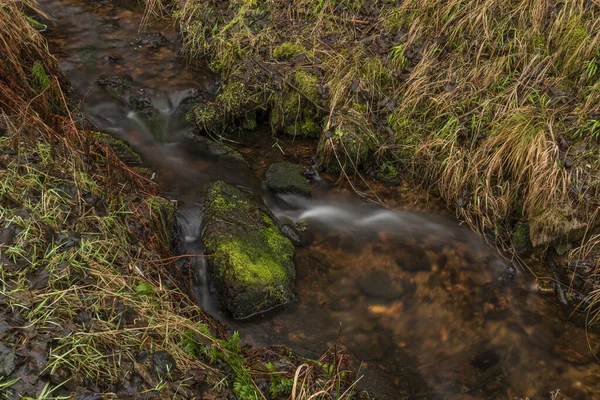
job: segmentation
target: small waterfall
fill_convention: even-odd
[[[218,312],[218,308],[215,297],[211,292],[211,288],[206,257],[204,257],[204,247],[201,240],[201,227],[202,221],[201,208],[197,205],[186,206],[180,207],[178,219],[183,238],[181,249],[181,254],[190,254],[190,267],[192,271],[194,295],[198,303],[206,310],[213,313]]]

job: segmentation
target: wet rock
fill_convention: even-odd
[[[581,365],[594,361],[600,350],[600,337],[590,332],[586,333],[585,330],[574,327],[569,327],[557,340],[553,350],[570,363]]]
[[[129,104],[132,110],[137,111],[141,113],[150,117],[158,114],[160,112],[155,108],[153,107],[149,92],[145,89],[138,89],[130,95],[128,99]]]
[[[127,93],[134,89],[133,80],[132,76],[124,75],[116,75],[111,77],[103,78],[98,80],[98,85],[105,90],[111,95],[115,97],[119,98],[123,96]]]
[[[352,346],[352,349],[358,359],[362,361],[377,361],[383,359],[391,345],[391,340],[387,335],[379,334],[369,335],[369,339]]]
[[[159,378],[172,377],[177,368],[176,362],[174,358],[171,354],[166,351],[159,351],[152,354],[152,361],[156,374]]]
[[[159,110],[154,107],[150,96],[150,92],[146,89],[138,89],[129,95],[127,103],[130,108],[135,111],[143,124],[147,126],[152,135],[156,138],[162,139],[163,132]]]
[[[281,233],[289,239],[295,244],[293,245],[300,245],[302,242],[301,236],[299,234],[292,226],[288,225],[283,225],[281,228]]]
[[[402,285],[393,281],[391,276],[387,272],[378,270],[370,272],[367,276],[361,278],[358,283],[362,292],[368,296],[391,300],[399,298],[404,294],[404,289]]]
[[[136,166],[142,164],[141,158],[132,148],[125,140],[119,139],[113,137],[107,134],[96,132],[94,134],[95,140],[101,143],[108,145],[118,158],[126,164],[132,166]]]
[[[209,187],[206,199],[202,235],[208,256],[208,264],[221,302],[232,314],[236,318],[244,318],[286,303],[294,299],[294,283],[296,275],[294,263],[294,247],[290,240],[283,236],[271,218],[262,207],[252,201],[246,193],[235,187],[218,180]]]
[[[165,35],[160,32],[155,33],[139,33],[136,39],[135,44],[137,46],[145,47],[151,49],[157,49],[163,46],[169,42]]]
[[[267,170],[266,175],[266,186],[272,191],[276,193],[296,194],[301,196],[310,197],[312,192],[310,187],[304,174],[304,170],[301,166],[287,162],[282,162],[271,165]]]
[[[547,209],[537,215],[531,216],[528,221],[530,228],[530,237],[533,248],[554,247],[559,255],[565,254],[571,247],[572,242],[580,240],[591,227],[586,223],[582,221],[575,216],[569,214],[568,210],[555,209]]]
[[[232,147],[208,138],[194,134],[190,134],[187,139],[190,146],[193,146],[194,150],[201,153],[206,153],[220,160],[223,160],[236,162],[248,167],[249,165],[246,159],[236,150]]]
[[[393,254],[397,264],[405,271],[412,272],[425,272],[430,271],[432,267],[424,250],[417,247],[396,245],[393,250]],[[445,261],[441,255],[438,263],[443,268]]]
[[[192,107],[205,101],[209,97],[205,90],[195,89],[190,89],[186,90],[183,94],[183,98],[180,102],[179,106],[179,110],[183,116],[188,112],[189,112]]]

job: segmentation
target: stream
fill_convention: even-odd
[[[372,183],[390,209],[366,202],[334,177],[317,175],[311,183],[314,197],[276,196],[265,189],[262,183],[267,166],[286,159],[310,168],[316,142],[271,135],[267,127],[259,127],[256,131],[233,135],[230,142],[250,163],[245,163],[207,153],[189,138],[192,128],[180,119],[187,101],[194,94],[208,100],[218,92],[219,78],[204,65],[187,65],[180,53],[179,37],[170,20],[151,25],[141,38],[138,33],[142,10],[104,1],[64,0],[38,0],[43,11],[49,16],[47,36],[52,51],[81,103],[81,111],[99,130],[128,141],[156,174],[156,182],[170,197],[178,200],[183,237],[182,254],[200,254],[204,251],[200,239],[202,203],[206,186],[218,178],[251,190],[264,201],[281,224],[304,220],[308,226],[303,245],[296,249],[298,302],[247,320],[237,322],[221,311],[202,256],[192,259],[194,292],[200,305],[231,329],[239,331],[244,342],[252,345],[285,344],[302,356],[316,358],[337,341],[362,364],[360,385],[380,399],[427,398],[477,399],[550,398],[586,399],[600,398],[599,367],[590,348],[599,351],[595,334],[589,333],[590,347],[584,330],[571,322],[552,296],[543,296],[527,274],[520,272],[474,234],[454,221],[435,201],[427,202],[422,194]],[[116,75],[130,75],[160,113],[160,133],[148,125],[139,114],[98,86],[98,79]]]

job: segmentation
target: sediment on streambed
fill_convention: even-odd
[[[541,252],[550,247],[573,262],[598,251],[596,211],[599,203],[600,73],[600,6],[586,1],[551,3],[539,0],[515,3],[498,0],[489,2],[389,1],[300,0],[285,2],[235,0],[221,1],[185,1],[175,2],[148,1],[147,20],[166,14],[178,18],[188,58],[207,57],[212,68],[225,80],[214,102],[196,107],[187,116],[202,129],[218,134],[255,127],[260,117],[271,126],[273,133],[312,137],[319,141],[318,156],[324,168],[355,180],[357,171],[391,181],[399,174],[439,194],[460,219],[502,247],[526,255],[531,247]],[[597,269],[599,256],[586,260],[593,265],[586,274]],[[583,281],[584,291],[594,289]]]
[[[288,398],[295,384],[297,397],[304,399],[325,388],[356,393],[354,368],[346,357],[332,350],[319,361],[299,359],[286,348],[242,349],[239,336],[225,337],[224,328],[201,310],[180,286],[180,273],[169,250],[176,237],[174,229],[176,204],[162,197],[158,188],[133,167],[119,159],[140,161],[120,144],[92,130],[70,105],[63,90],[67,85],[37,28],[23,13],[34,15],[33,5],[26,2],[0,3],[0,290],[0,398],[116,398],[159,395],[164,398],[245,399]]]

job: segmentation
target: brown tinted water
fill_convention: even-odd
[[[203,190],[209,182],[220,179],[251,189],[264,200],[281,224],[303,220],[308,224],[304,246],[297,248],[298,302],[246,321],[234,321],[219,309],[202,257],[193,260],[195,288],[198,302],[252,344],[286,344],[305,357],[317,357],[337,340],[363,364],[361,385],[381,399],[423,398],[479,399],[534,398],[561,398],[584,399],[600,398],[599,369],[593,355],[600,348],[593,333],[588,344],[585,331],[568,321],[568,316],[551,297],[542,297],[526,274],[521,274],[472,233],[446,216],[435,203],[428,202],[405,187],[377,187],[390,209],[365,202],[343,184],[338,184],[330,177],[316,178],[312,183],[314,194],[312,200],[275,196],[264,190],[261,181],[268,164],[288,158],[309,167],[315,144],[310,141],[271,136],[266,129],[231,136],[232,143],[249,161],[249,166],[205,153],[186,138],[191,128],[181,121],[181,110],[187,96],[200,91],[206,99],[218,91],[218,78],[202,65],[188,66],[179,53],[178,35],[168,20],[151,26],[142,41],[137,42],[141,10],[114,5],[109,1],[40,0],[41,7],[51,18],[47,35],[51,48],[81,102],[81,112],[100,129],[130,142],[154,171],[161,187],[179,201],[184,238],[183,252],[196,253],[203,251],[199,238]],[[126,103],[107,94],[97,84],[98,78],[124,74],[132,76],[135,86],[143,89],[160,113],[161,132],[149,128]]]

